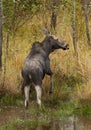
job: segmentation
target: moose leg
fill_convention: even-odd
[[[51,94],[53,91],[54,86],[53,81],[53,73],[50,77],[50,88],[49,93]]]
[[[41,86],[37,85],[36,84],[35,88],[37,95],[37,102],[39,106],[40,108],[41,106],[41,102],[42,90]]]
[[[29,100],[29,96],[30,86],[25,86],[24,90],[25,98],[25,108],[28,108]]]

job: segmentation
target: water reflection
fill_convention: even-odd
[[[13,109],[9,108],[11,109],[7,109],[1,112],[0,117],[1,121],[0,119],[1,126],[2,125],[4,124],[5,126],[2,126],[2,127],[2,129],[0,125],[0,130],[87,130],[91,130],[91,120],[83,119],[82,117],[82,119],[75,116],[74,115],[63,118],[61,116],[59,120],[55,119],[53,115],[53,111],[48,111],[50,112],[50,115],[48,115],[49,113],[43,113],[36,110],[36,114],[34,109],[34,111],[28,111],[24,109],[24,110],[20,108],[11,108]],[[11,122],[11,123],[8,122],[12,121]],[[14,120],[14,124],[13,122]],[[3,128],[4,127],[4,129]]]
[[[91,130],[91,125],[90,127],[85,125],[82,121],[81,123],[80,120],[79,120],[75,117],[74,116],[72,117],[73,116],[66,118],[68,119],[62,120],[54,120],[47,124],[43,125],[39,125],[33,128],[32,130]]]
[[[78,125],[77,121],[77,118],[73,116],[68,117],[67,119],[63,120],[53,120],[49,123],[50,124],[45,127],[46,126],[42,125],[40,130],[80,130],[81,128],[81,124],[79,128],[78,129],[77,123]],[[38,130],[40,129],[36,129],[34,130]],[[48,127],[47,128],[47,129],[44,128]]]
[[[49,123],[46,123],[40,124],[38,119],[36,120],[37,122],[36,121],[34,126],[31,126],[31,122],[30,125],[26,126],[26,129],[24,126],[24,129],[29,130],[91,130],[91,121],[89,126],[89,123],[87,126],[87,122],[85,125],[84,121],[81,120],[74,116],[70,116],[65,119],[56,120],[52,119]]]

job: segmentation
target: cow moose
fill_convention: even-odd
[[[52,93],[53,87],[53,74],[50,67],[50,61],[49,57],[50,53],[51,53],[55,50],[57,49],[61,49],[65,50],[69,49],[69,45],[66,42],[59,39],[53,35],[47,30],[45,30],[46,37],[44,39],[41,43],[39,42],[35,42],[33,45],[29,54],[25,60],[25,61],[22,68],[22,74],[23,80],[22,89],[24,93],[25,97],[25,108],[28,108],[29,100],[29,93],[31,88],[31,84],[33,83],[36,91],[37,97],[37,102],[39,107],[41,107],[41,103],[42,89],[42,81],[45,75],[46,74],[50,76],[50,82],[51,86],[50,89],[50,93]]]

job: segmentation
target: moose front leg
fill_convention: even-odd
[[[50,88],[49,93],[52,93],[53,91],[53,85],[54,87],[53,82],[53,74],[50,67],[50,61],[49,56],[46,60],[46,69],[45,73],[50,76]]]
[[[50,68],[49,69],[46,74],[50,76],[50,88],[49,93],[52,94],[53,92],[54,85],[53,81],[54,83],[53,78],[53,74]]]
[[[53,75],[54,74],[50,75],[50,88],[49,92],[50,94],[53,93],[54,84],[53,83]]]

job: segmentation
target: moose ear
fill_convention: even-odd
[[[42,29],[43,34],[47,36],[51,36],[51,32],[49,31],[45,28]]]

